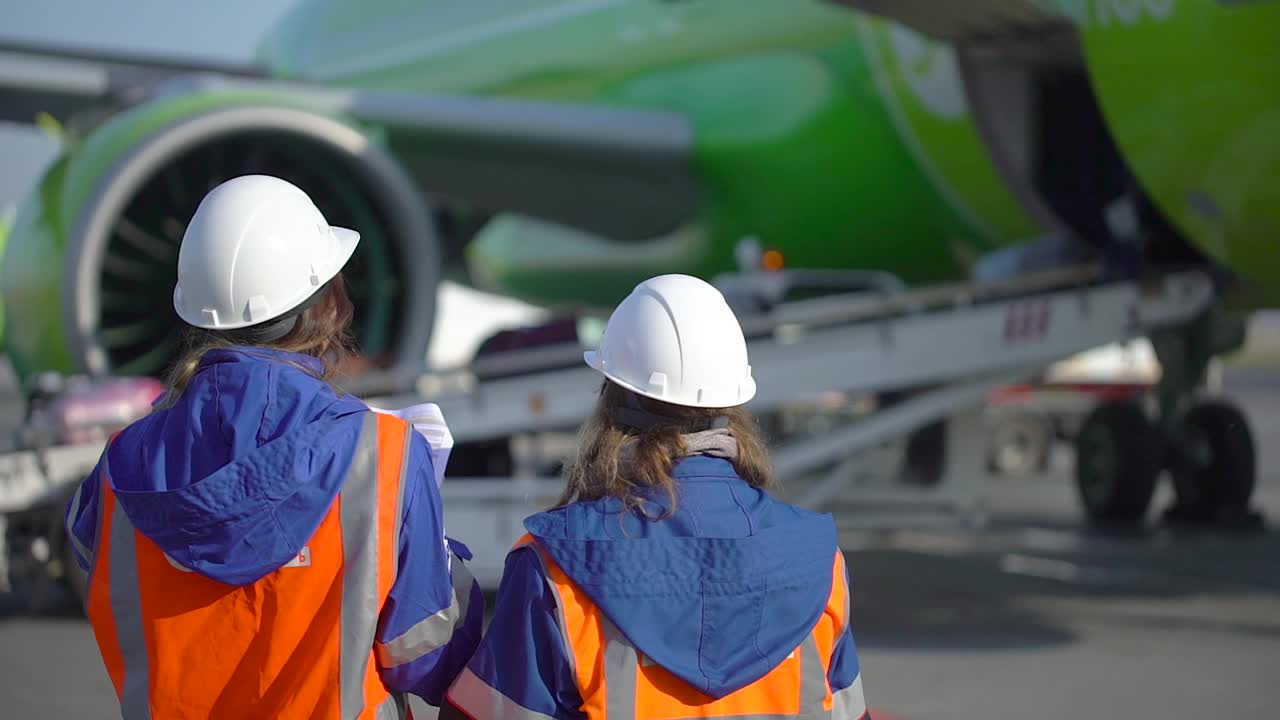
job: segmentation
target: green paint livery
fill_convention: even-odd
[[[1234,3],[1215,0],[1147,0],[1133,3],[1095,2],[1081,24],[1085,53],[1108,125],[1132,168],[1161,210],[1208,254],[1241,274],[1249,283],[1248,292],[1267,305],[1280,302],[1280,126],[1280,2],[1261,0]]]
[[[110,251],[103,265],[102,309],[83,312],[74,305],[79,230],[97,199],[154,137],[234,107],[308,113],[360,136],[341,161],[278,133],[242,147],[240,136],[210,137],[211,154],[193,149],[139,189],[129,211],[147,216],[151,195],[195,195],[227,173],[252,167],[253,153],[276,153],[273,168],[323,180],[334,213],[367,235],[351,282],[362,307],[359,341],[371,352],[392,352],[421,320],[405,309],[417,284],[433,285],[442,272],[533,303],[587,310],[607,308],[644,277],[664,271],[711,275],[735,268],[735,251],[745,238],[782,253],[790,267],[888,270],[913,286],[965,278],[976,260],[993,251],[1022,245],[1048,232],[1024,199],[1037,189],[1002,172],[954,48],[899,23],[818,0],[380,0],[360,3],[302,2],[265,40],[257,57],[266,78],[174,89],[135,102],[74,139],[17,213],[1,271],[7,351],[22,375],[41,369],[151,372],[161,367],[174,350],[171,317],[129,306],[165,303],[168,263],[186,219],[177,208],[145,229],[170,249]],[[1124,161],[1186,240],[1249,282],[1241,296],[1254,305],[1280,304],[1280,81],[1280,2],[1222,3],[1206,0],[1040,0],[1034,5],[1072,19],[1083,41],[1083,65]],[[439,233],[455,266],[437,269],[432,250],[408,251]],[[405,231],[405,217],[430,210],[433,232]],[[414,192],[385,200],[403,174]],[[370,157],[380,152],[394,167],[373,173]],[[109,361],[96,364],[86,346],[105,345]],[[147,291],[121,292],[130,271]],[[220,159],[242,163],[233,168],[200,166]],[[180,193],[171,187],[175,176],[190,183]],[[391,184],[369,185],[370,172]]]

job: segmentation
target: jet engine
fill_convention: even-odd
[[[47,172],[14,221],[0,278],[5,310],[5,349],[20,376],[46,370],[97,375],[157,375],[180,353],[183,326],[171,308],[178,249],[186,224],[206,191],[238,174],[274,174],[297,184],[312,196],[330,223],[357,229],[363,237],[344,273],[356,310],[354,333],[363,355],[405,382],[423,367],[433,324],[440,260],[438,241],[422,194],[378,143],[354,124],[306,110],[237,95],[158,98],[119,114],[70,145]]]

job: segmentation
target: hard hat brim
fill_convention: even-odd
[[[629,391],[641,396],[679,406],[686,407],[708,409],[718,409],[741,406],[751,401],[756,395],[757,387],[753,379],[747,379],[748,389],[745,397],[735,404],[729,405],[690,402],[683,399],[676,399],[665,397],[640,387],[619,377],[608,371],[603,367],[603,362],[598,351],[585,351],[582,356],[586,364],[609,381]]]
[[[269,321],[291,311],[310,297],[311,293],[304,294],[269,317],[254,321],[241,320],[210,325],[203,322],[198,314],[185,307],[182,301],[181,286],[179,282],[174,289],[173,306],[176,313],[182,321],[195,327],[212,330],[235,330]],[[333,266],[320,277],[319,287],[333,279],[346,265],[353,255],[361,237],[360,233],[354,230],[337,226],[329,226],[339,246],[334,258]]]
[[[326,282],[338,274],[345,266],[353,255],[361,237],[357,231],[336,226],[330,226],[339,245],[338,261],[331,275],[322,281]]]

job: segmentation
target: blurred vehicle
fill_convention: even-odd
[[[82,599],[87,587],[87,576],[75,560],[63,526],[65,507],[80,479],[92,471],[109,436],[148,414],[165,387],[159,380],[148,377],[91,378],[46,372],[36,377],[26,392],[26,416],[13,441],[17,448],[0,456],[0,591],[23,585],[28,590],[28,605],[41,610],[52,598],[48,591],[50,583],[63,580]]]

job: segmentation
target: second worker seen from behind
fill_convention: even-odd
[[[769,495],[773,480],[765,446],[751,416],[742,406],[756,394],[742,329],[720,292],[704,281],[684,275],[665,275],[641,283],[613,312],[598,351],[585,354],[587,363],[605,376],[595,414],[582,427],[579,448],[558,507],[525,519],[527,534],[508,555],[492,621],[475,657],[449,690],[440,718],[643,720],[650,718],[825,717],[854,720],[867,716],[854,640],[850,629],[848,580],[832,517],[791,506]]]

